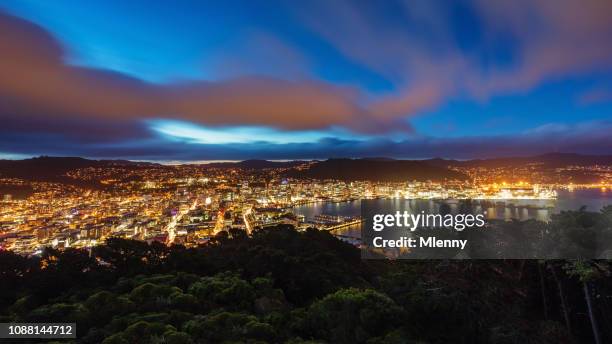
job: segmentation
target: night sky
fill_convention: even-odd
[[[267,159],[308,159],[333,157],[472,158],[533,155],[549,152],[612,154],[612,1],[519,0],[497,1],[230,1],[50,1],[4,0],[0,5],[0,158],[21,158],[43,155],[164,161]]]

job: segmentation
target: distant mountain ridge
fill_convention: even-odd
[[[570,165],[584,166],[595,165],[612,165],[612,155],[586,155],[571,153],[547,153],[547,154],[525,157],[516,157],[466,160],[464,161],[438,158],[425,160],[433,165],[440,166],[462,166],[467,167],[471,166],[494,167],[502,167],[520,164],[535,163],[541,163],[548,167],[558,167]]]
[[[238,168],[248,170],[259,170],[273,168],[285,168],[287,176],[320,179],[371,180],[391,181],[408,180],[426,180],[465,179],[464,174],[450,170],[449,167],[502,167],[533,163],[540,163],[550,168],[572,165],[584,166],[589,165],[612,165],[612,155],[585,155],[569,153],[549,153],[530,157],[519,157],[465,160],[465,161],[437,158],[422,160],[404,160],[382,157],[372,157],[356,159],[338,158],[321,161],[274,161],[255,159],[233,162],[212,163],[199,165],[203,168]],[[77,157],[54,157],[42,156],[35,158],[20,160],[0,160],[0,178],[4,177],[46,181],[65,181],[65,173],[71,170],[90,167],[157,168],[166,168],[165,165],[149,162],[137,162],[126,160],[94,160]],[[293,169],[303,164],[310,164],[308,169]]]
[[[300,178],[325,179],[334,179],[350,181],[367,180],[371,180],[391,182],[395,182],[411,180],[423,181],[430,180],[434,181],[453,180],[464,180],[467,178],[464,174],[454,171],[442,166],[431,165],[427,161],[407,160],[379,159],[367,159],[331,159],[313,164],[309,169],[303,170],[295,170],[290,172],[288,176]]]
[[[93,167],[97,167],[101,168],[108,167],[124,167],[137,168],[157,166],[163,166],[155,163],[145,162],[136,162],[125,160],[93,160],[77,157],[54,157],[43,156],[39,157],[21,160],[0,160],[0,177],[7,177],[51,181],[57,181],[61,180],[61,176],[67,172],[75,169]]]
[[[295,167],[301,165],[306,162],[298,160],[288,161],[274,161],[255,159],[246,160],[237,162],[229,162],[211,163],[200,165],[204,167],[221,168],[230,168],[253,169],[280,168],[288,168]]]

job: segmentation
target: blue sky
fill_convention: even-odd
[[[598,154],[612,153],[612,140],[605,135],[612,126],[612,6],[606,1],[396,1],[375,2],[357,1],[189,1],[167,2],[135,1],[7,1],[0,4],[0,24],[6,35],[0,46],[9,56],[0,66],[5,81],[0,86],[0,117],[6,125],[0,140],[0,157],[32,156],[41,154],[153,160],[187,160],[265,158],[274,159],[323,158],[331,156],[391,156],[401,158],[451,157],[458,158],[540,154],[550,150]]]

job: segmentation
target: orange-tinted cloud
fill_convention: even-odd
[[[612,35],[612,2],[605,0],[574,1],[570,0],[530,0],[498,1],[480,0],[459,2],[431,1],[405,1],[393,7],[401,21],[389,20],[387,12],[371,3],[338,0],[317,3],[302,10],[299,15],[307,27],[327,41],[347,58],[388,78],[401,90],[394,103],[400,105],[402,96],[407,104],[399,109],[408,114],[415,106],[412,100],[418,97],[423,85],[439,94],[438,102],[458,95],[483,100],[496,95],[529,91],[547,82],[594,72],[609,71],[612,66],[612,46],[609,42]],[[479,33],[476,43],[468,49],[463,47],[456,34],[457,29],[450,18],[458,14],[451,11],[458,6],[466,7],[475,18],[475,23],[465,22],[464,26],[474,25]],[[501,63],[490,55],[504,44],[508,45],[509,62]],[[321,17],[321,12],[334,14]]]
[[[432,1],[411,1],[393,8],[405,12],[401,18],[410,23],[410,30],[369,8],[374,3],[346,2],[339,0],[296,6],[300,13],[295,19],[352,62],[390,81],[395,89],[387,94],[372,96],[356,88],[307,79],[300,69],[303,62],[297,50],[272,37],[260,36],[249,52],[262,46],[258,61],[268,62],[268,53],[288,62],[273,64],[267,74],[276,77],[245,77],[219,81],[199,81],[160,85],[148,83],[123,74],[67,65],[64,58],[65,50],[48,32],[31,23],[0,13],[0,97],[2,118],[43,118],[47,121],[52,118],[87,119],[134,122],[144,119],[165,118],[189,121],[211,126],[260,125],[289,130],[320,129],[339,126],[358,132],[410,131],[406,118],[433,108],[455,96],[485,99],[498,94],[528,91],[548,81],[612,68],[612,45],[606,43],[612,35],[612,2],[603,0],[572,1],[522,0],[505,2],[480,0],[465,3],[478,18],[482,33],[477,46],[470,50],[461,49],[450,23],[449,4]],[[485,56],[499,43],[513,43],[511,63],[499,64]],[[251,72],[250,63],[239,58],[221,68],[237,68],[238,75]],[[292,75],[289,81],[274,73],[277,68]],[[233,72],[222,71],[218,75],[237,77]]]
[[[370,131],[389,127],[395,119],[380,119],[371,115],[367,104],[363,104],[358,90],[346,87],[340,87],[317,81],[290,81],[272,78],[241,78],[216,82],[189,82],[165,85],[151,84],[117,73],[67,65],[63,61],[64,49],[53,37],[36,25],[8,15],[0,14],[0,50],[2,54],[0,61],[0,98],[5,105],[1,116],[60,118],[71,117],[116,120],[131,120],[153,118],[166,118],[186,120],[213,126],[250,125],[270,126],[289,130],[316,129],[340,126],[362,131]],[[6,104],[15,105],[8,109]]]

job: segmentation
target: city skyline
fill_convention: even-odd
[[[5,0],[0,2],[0,318],[0,338],[91,344],[156,343],[605,343],[612,340],[612,249],[612,0],[307,0],[146,1],[142,0]]]
[[[603,1],[573,2],[532,1],[505,3],[478,2],[311,2],[299,5],[291,2],[184,2],[179,5],[142,3],[94,2],[76,5],[63,2],[8,1],[0,5],[0,46],[4,55],[0,62],[0,158],[16,159],[42,155],[177,162],[258,159],[281,160],[379,156],[418,159],[437,157],[463,159],[537,155],[550,152],[606,154],[612,151],[612,83],[612,47],[606,40],[612,32],[611,4]]]

